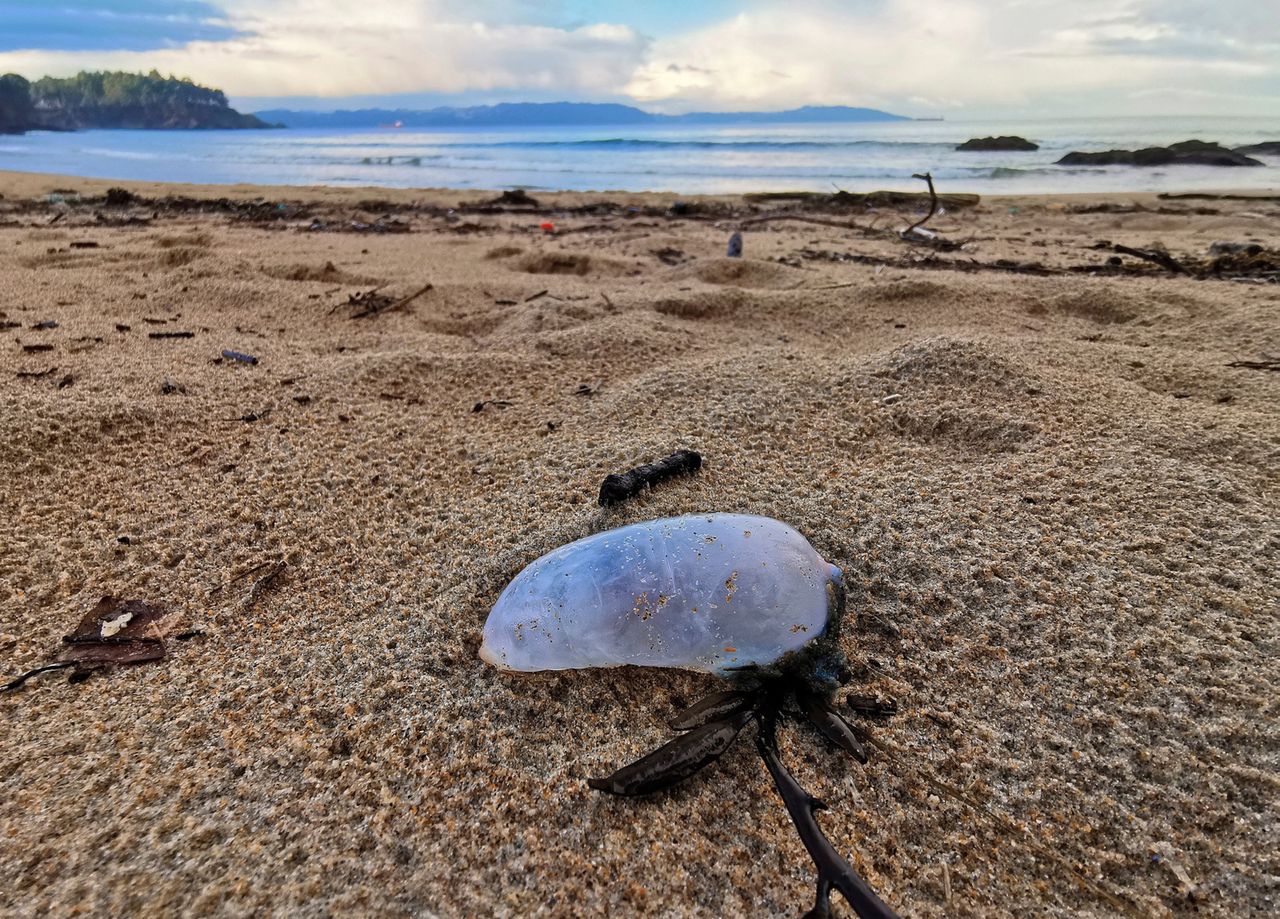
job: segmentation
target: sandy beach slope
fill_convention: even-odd
[[[852,690],[896,697],[902,713],[875,731],[890,752],[859,768],[800,727],[785,729],[783,747],[803,785],[831,805],[821,824],[884,898],[908,917],[1273,916],[1280,893],[1279,592],[1280,373],[1227,364],[1280,358],[1280,285],[1181,276],[1123,255],[1124,274],[1064,270],[1106,264],[1115,243],[1203,258],[1214,241],[1278,245],[1280,200],[997,199],[936,217],[932,226],[969,246],[937,257],[1039,264],[1042,274],[904,264],[932,254],[889,237],[785,220],[747,226],[745,259],[724,259],[725,241],[748,211],[741,198],[699,199],[685,216],[666,214],[674,195],[549,195],[538,213],[443,210],[493,196],[449,191],[127,187],[148,199],[109,209],[91,200],[115,182],[0,173],[0,645],[6,678],[54,657],[61,638],[106,593],[167,603],[204,636],[171,644],[168,660],[96,674],[76,686],[54,673],[0,698],[0,912],[5,915],[798,916],[812,900],[811,866],[749,742],[680,790],[648,800],[610,800],[584,783],[667,739],[665,720],[716,682],[694,674],[626,669],[512,678],[477,660],[480,625],[502,586],[526,563],[562,542],[623,523],[698,510],[761,513],[792,523],[846,573],[855,621],[843,640],[860,673]],[[602,477],[684,446],[703,452],[705,471],[606,512],[593,502]],[[348,297],[375,288],[394,298],[433,288],[401,308],[358,319]],[[910,209],[816,217],[896,229],[913,219]],[[260,203],[173,207],[166,194]],[[257,357],[255,366],[220,357],[225,348]]]

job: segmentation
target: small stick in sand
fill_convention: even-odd
[[[274,587],[277,580],[288,566],[287,562],[282,561],[275,564],[260,578],[255,582],[248,595],[245,602],[246,609],[253,607],[261,597],[265,593]]]
[[[1187,268],[1167,253],[1157,250],[1143,250],[1117,244],[1113,246],[1113,250],[1118,253],[1130,255],[1159,265],[1174,273],[1181,274],[1187,273]]]
[[[612,474],[606,477],[601,486],[598,503],[603,507],[620,503],[638,494],[646,488],[656,485],[672,477],[691,474],[698,471],[702,465],[702,456],[693,450],[680,450],[655,463],[642,465],[621,474]]]

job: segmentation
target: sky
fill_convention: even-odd
[[[4,0],[0,0],[0,72],[66,75],[85,69],[161,70],[220,88],[244,111],[281,106],[318,109],[558,100],[623,102],[658,112],[772,110],[807,105],[862,105],[909,115],[961,118],[1184,114],[1280,115],[1280,0],[639,0]]]

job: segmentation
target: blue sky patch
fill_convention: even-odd
[[[192,41],[218,41],[235,37],[238,33],[221,22],[223,12],[215,5],[197,0],[42,0],[0,0],[0,52],[30,49],[78,51],[128,50],[139,51],[180,46]]]

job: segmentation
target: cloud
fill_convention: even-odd
[[[780,107],[808,104],[851,104],[917,110],[920,101],[934,100],[933,110],[960,107],[979,112],[1059,110],[1093,113],[1124,110],[1131,92],[1155,86],[1218,90],[1241,111],[1252,108],[1262,114],[1280,93],[1280,15],[1260,16],[1256,0],[1219,0],[1209,12],[1201,3],[1172,0],[984,0],[792,0],[788,4],[756,3],[750,10],[706,28],[658,40],[625,89],[634,98],[666,109]],[[1241,98],[1257,101],[1240,107]]]
[[[193,41],[182,46],[145,51],[123,50],[84,52],[33,50],[0,54],[0,68],[32,75],[73,73],[81,69],[158,70],[183,74],[221,88],[233,96],[290,95],[336,96],[422,92],[449,93],[489,89],[561,90],[568,96],[586,96],[624,84],[643,56],[646,41],[627,26],[597,23],[570,30],[534,24],[503,24],[478,16],[462,17],[457,3],[420,0],[221,0],[224,21],[236,36],[222,41]]]
[[[154,26],[165,9],[174,17],[165,47],[71,51],[57,46],[0,53],[0,71],[65,74],[89,67],[173,71],[222,88],[233,98],[485,94],[492,98],[630,99],[664,110],[774,108],[827,104],[866,105],[917,114],[1125,114],[1184,113],[1192,103],[1207,111],[1274,113],[1280,100],[1280,15],[1269,11],[1274,0],[1044,0],[745,0],[713,22],[706,18],[729,6],[717,0],[693,19],[678,12],[688,0],[652,0],[642,9],[612,0],[603,7],[622,20],[564,26],[599,4],[570,0],[192,0],[121,0],[97,4],[60,0],[60,6],[97,6],[141,16]],[[661,21],[668,25],[652,40],[640,31]]]

